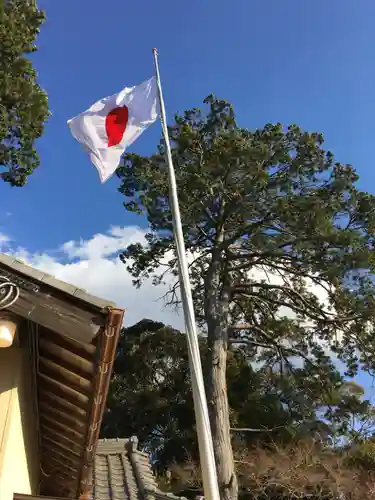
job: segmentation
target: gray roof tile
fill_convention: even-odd
[[[92,500],[153,500],[156,498],[159,500],[181,500],[172,494],[162,492],[158,487],[152,472],[148,456],[137,449],[137,438],[119,439],[99,440],[96,451],[92,474]]]

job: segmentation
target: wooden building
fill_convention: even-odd
[[[123,320],[124,311],[107,301],[97,298],[74,286],[60,281],[9,256],[0,254],[0,499],[5,500],[46,497],[86,500],[92,496],[92,478],[95,453],[119,335]]]

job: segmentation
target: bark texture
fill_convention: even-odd
[[[230,427],[226,375],[228,339],[229,304],[229,295],[220,287],[219,276],[219,258],[216,264],[214,260],[207,277],[205,289],[205,315],[207,323],[208,343],[210,358],[207,369],[207,394],[212,431],[220,494],[222,500],[238,500],[238,484],[234,466],[234,460],[230,434]]]

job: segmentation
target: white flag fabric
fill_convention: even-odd
[[[68,121],[71,132],[75,139],[80,142],[88,153],[91,161],[98,170],[101,182],[104,183],[115,171],[119,165],[120,159],[126,148],[132,144],[142,133],[148,127],[157,119],[157,87],[156,80],[154,77],[139,85],[129,88],[125,88],[118,93],[100,100],[94,104],[86,111]]]

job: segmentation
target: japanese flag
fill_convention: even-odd
[[[126,148],[132,144],[142,133],[145,129],[155,121],[158,115],[157,110],[157,87],[155,77],[139,85],[129,88],[125,88],[117,94],[102,99],[95,103],[86,111],[68,121],[71,132],[75,139],[80,142],[88,153],[91,161],[98,170],[101,182],[104,183],[115,171],[119,165],[120,159]]]

